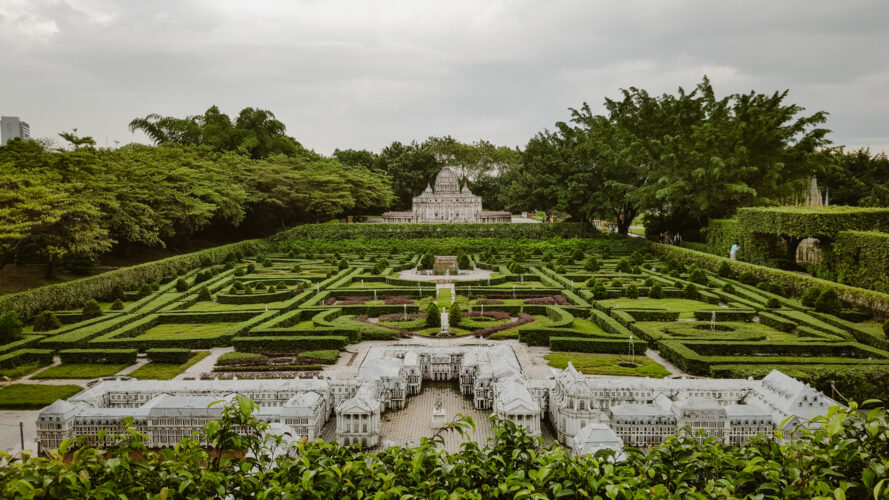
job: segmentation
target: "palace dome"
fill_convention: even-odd
[[[436,194],[453,193],[460,193],[460,187],[458,177],[449,167],[444,167],[435,179],[434,190]]]

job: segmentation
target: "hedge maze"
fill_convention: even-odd
[[[845,397],[858,399],[886,397],[889,377],[889,341],[872,313],[848,309],[828,287],[802,294],[766,277],[782,271],[738,272],[737,264],[699,266],[671,253],[657,257],[645,241],[613,240],[602,237],[503,241],[499,238],[414,239],[381,238],[354,240],[289,238],[217,251],[211,261],[149,282],[104,287],[105,293],[93,296],[102,313],[89,319],[78,309],[49,311],[31,309],[21,338],[0,347],[0,369],[33,363],[47,365],[58,355],[63,364],[132,364],[139,356],[165,366],[189,363],[201,350],[232,346],[235,351],[216,360],[217,376],[287,376],[321,369],[352,343],[422,337],[461,336],[499,340],[511,339],[559,352],[641,356],[649,348],[689,375],[713,377],[762,376],[775,367],[827,391],[837,390]],[[461,269],[487,270],[484,277],[437,287],[435,283],[402,278],[402,273],[428,264],[433,255],[457,255]],[[444,336],[436,311],[447,311],[450,324]],[[344,251],[330,253],[332,241]]]

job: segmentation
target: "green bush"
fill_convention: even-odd
[[[6,313],[0,314],[0,343],[7,343],[22,338],[22,329],[23,323],[20,318],[18,312],[14,311],[7,311]]]
[[[120,299],[116,299],[113,303],[111,307],[111,310],[123,310],[124,308],[124,304]]]
[[[822,290],[818,287],[814,286],[809,286],[805,291],[802,296],[800,301],[803,306],[810,307],[815,307],[815,303],[822,294]]]
[[[179,292],[183,292],[187,290],[189,287],[188,282],[183,278],[178,278],[175,285],[175,289]]]
[[[153,291],[151,285],[148,283],[143,283],[140,287],[138,292],[138,296],[142,298],[147,297],[152,294]]]
[[[584,270],[588,272],[597,272],[600,268],[600,264],[598,260],[593,256],[588,256],[584,264]]]
[[[39,314],[35,320],[33,328],[34,332],[39,332],[50,331],[61,327],[61,323],[57,316],[51,311],[44,311]]]
[[[426,325],[429,327],[441,327],[441,314],[437,304],[431,303],[427,309],[426,314]]]
[[[696,269],[690,274],[689,281],[701,285],[707,285],[708,279],[705,273],[700,269]]]
[[[182,364],[187,362],[191,357],[191,353],[190,349],[184,348],[154,348],[146,350],[147,358],[152,362],[174,364]]]
[[[629,341],[622,339],[589,338],[579,337],[550,337],[550,347],[551,351],[598,353],[625,354],[629,351]],[[634,339],[634,349],[638,352],[645,352],[646,346],[646,341],[639,339]]]
[[[630,284],[627,288],[625,293],[628,298],[634,299],[639,297],[639,293],[638,289],[635,284]]]
[[[209,290],[206,286],[203,286],[199,289],[198,294],[198,300],[201,301],[208,301],[212,300],[212,296]]]
[[[780,301],[776,298],[773,297],[768,299],[766,303],[766,307],[772,309],[776,309],[781,307],[781,305]]]
[[[687,299],[696,300],[701,296],[697,288],[694,283],[687,283],[683,289],[683,296]]]
[[[889,320],[887,320],[883,323],[882,328],[883,332],[889,339]]]
[[[732,278],[734,274],[732,271],[731,266],[726,262],[722,262],[718,268],[717,274],[721,277],[726,278]]]
[[[723,291],[727,293],[733,293],[735,292],[735,288],[733,284],[729,283],[725,283],[722,288]]]
[[[654,284],[650,289],[648,296],[653,299],[659,299],[663,298],[663,290],[660,284]]]
[[[453,303],[448,311],[449,325],[453,327],[458,327],[462,319],[462,313],[461,309],[457,303]]]
[[[646,287],[650,287],[654,285],[655,283],[653,279],[654,278],[649,277],[645,279],[642,285],[642,286]]]
[[[126,298],[125,293],[123,287],[119,285],[115,285],[112,289],[110,294],[106,297],[110,300],[123,300]]]
[[[157,282],[152,282],[148,285],[150,285],[152,291],[159,291],[160,287],[160,284]]]
[[[632,266],[628,258],[625,257],[620,259],[616,267],[617,271],[625,273],[629,273]]]
[[[83,319],[89,319],[97,317],[102,315],[102,311],[100,305],[96,300],[93,299],[86,301],[83,307],[81,315]]]
[[[604,300],[608,298],[608,294],[606,288],[600,282],[596,282],[596,283],[592,290],[593,298],[596,300]]]
[[[434,265],[435,260],[434,256],[430,253],[424,253],[420,259],[418,264],[418,268],[422,270],[432,269]]]
[[[137,349],[67,349],[58,352],[63,364],[132,364],[136,362],[138,351]]]
[[[741,273],[738,279],[741,282],[748,285],[755,285],[757,281],[756,277],[751,271],[746,271]]]
[[[819,312],[836,315],[840,313],[842,309],[842,305],[835,290],[831,289],[827,289],[817,299],[814,306],[816,311]]]

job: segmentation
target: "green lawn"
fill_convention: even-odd
[[[452,293],[450,288],[442,288],[438,290],[437,306],[438,304],[439,308],[443,307],[449,307],[452,302]]]
[[[47,365],[33,363],[15,367],[0,369],[0,377],[6,377],[13,380],[37,371]]]
[[[694,311],[703,310],[711,310],[716,306],[708,303],[694,300],[673,298],[663,299],[639,298],[640,299],[618,298],[597,301],[598,303],[606,307],[612,308],[635,309],[662,309],[681,312],[679,318],[694,318]]]
[[[857,322],[856,326],[861,329],[866,331],[878,337],[879,338],[883,338],[885,335],[883,331],[883,324],[879,322],[871,321],[866,322],[858,323]]]
[[[151,362],[142,366],[131,373],[130,376],[139,379],[149,379],[168,380],[173,378],[183,372],[194,364],[208,356],[210,353],[205,351],[195,353],[186,363],[180,364],[161,363]]]
[[[611,354],[573,353],[556,352],[543,356],[553,368],[565,369],[570,361],[578,371],[585,374],[596,375],[623,376],[633,376],[657,378],[663,378],[670,375],[664,367],[647,357],[643,356],[637,356],[632,360],[639,366],[635,367],[625,367],[618,364],[623,361],[629,361],[628,356]]]
[[[192,339],[198,339],[213,338],[225,333],[229,332],[232,327],[239,324],[238,322],[219,322],[217,323],[209,323],[199,324],[189,323],[185,324],[175,323],[160,324],[151,328],[139,336],[134,338],[138,340]]]
[[[305,351],[300,353],[299,357],[303,358],[308,361],[325,364],[332,364],[336,362],[341,352],[337,350],[316,350],[314,351]]]
[[[590,320],[584,319],[575,318],[572,328],[579,331],[592,334],[605,333],[604,330]]]
[[[496,332],[487,338],[498,340],[513,338],[518,338],[518,329],[525,326],[532,327],[545,327],[553,322],[545,315],[533,315],[534,321],[523,325]]]
[[[34,375],[32,379],[90,379],[114,375],[130,365],[124,364],[63,364],[50,367]]]
[[[265,310],[266,306],[266,303],[252,304],[224,304],[208,301],[201,301],[187,308],[188,311],[219,311],[242,310]],[[277,301],[275,302],[269,302],[267,306],[271,309],[281,308],[285,301]]]
[[[0,409],[39,409],[49,405],[59,399],[67,399],[83,390],[82,386],[74,385],[48,385],[26,384],[12,384],[0,388]]]
[[[264,355],[255,353],[233,352],[229,352],[221,355],[217,360],[217,362],[224,361],[235,360],[260,359],[264,359],[267,357]]]

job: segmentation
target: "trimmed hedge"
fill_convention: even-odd
[[[310,350],[342,349],[350,342],[346,336],[330,336],[308,335],[306,336],[272,336],[238,337],[232,338],[232,344],[238,352],[284,351],[288,352]]]
[[[471,223],[455,224],[386,224],[382,223],[372,224],[311,224],[298,226],[274,235],[271,239],[275,241],[318,239],[329,240],[372,239],[481,238],[499,238],[535,239],[542,240],[556,238],[588,238],[603,235],[590,224],[563,222],[556,224]]]
[[[28,317],[45,310],[68,309],[82,305],[87,300],[107,297],[116,286],[125,289],[134,289],[148,282],[160,282],[165,277],[179,275],[196,268],[222,263],[230,256],[238,252],[253,251],[264,248],[264,243],[260,240],[248,240],[128,267],[73,281],[45,286],[18,293],[0,297],[0,311],[16,310],[23,316]]]
[[[757,311],[741,309],[721,309],[707,310],[702,310],[694,311],[694,317],[700,321],[712,321],[715,316],[715,321],[741,321],[746,322],[751,321],[756,314]]]
[[[841,231],[850,230],[874,230],[889,231],[889,208],[834,206],[815,207],[803,206],[784,206],[780,207],[751,207],[739,209],[737,218],[743,231],[758,233],[764,233],[776,235],[786,235],[801,238],[824,236],[832,238]]]
[[[889,233],[884,233],[873,231],[839,231],[832,246],[832,256],[829,260],[841,281],[889,293]]]
[[[104,364],[132,364],[136,362],[138,353],[138,349],[67,349],[59,352],[62,364],[85,364],[89,363]]]
[[[565,337],[552,337],[550,340],[550,349],[554,351],[582,352],[589,353],[599,353],[622,354],[629,352],[629,340],[613,339],[591,338]],[[634,339],[634,350],[640,353],[644,353],[647,346],[646,341],[639,339]]]
[[[791,332],[797,327],[796,322],[778,316],[764,311],[763,311],[758,314],[759,322],[764,325],[774,328],[777,330],[785,332]]]
[[[20,349],[0,356],[0,368],[9,368],[33,363],[46,364],[52,364],[53,360],[53,351],[46,349]]]
[[[191,357],[191,353],[190,349],[180,348],[155,348],[146,350],[147,358],[153,362],[175,364],[182,364],[187,362]]]

